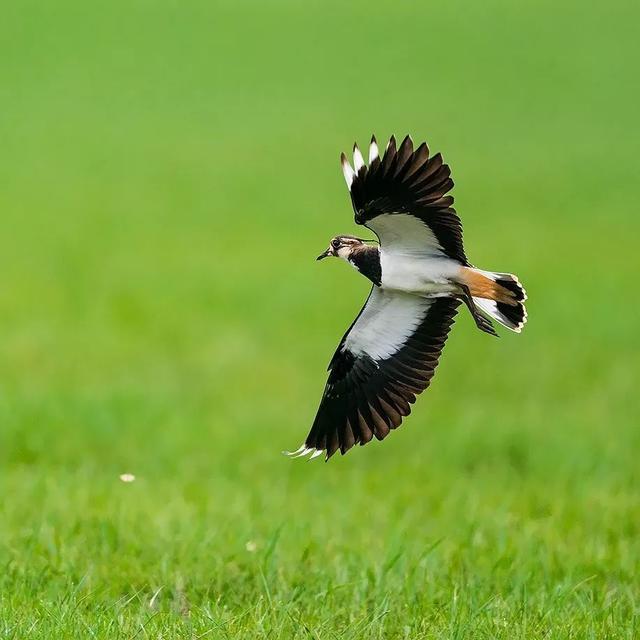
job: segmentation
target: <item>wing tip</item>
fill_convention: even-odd
[[[299,458],[303,458],[311,454],[307,461],[311,461],[324,453],[324,449],[317,449],[313,447],[308,447],[304,442],[297,450],[292,452],[288,451],[282,451],[281,453],[286,456],[292,459]]]
[[[379,150],[375,136],[376,135],[372,135],[370,143],[368,159],[370,166],[379,156]]]
[[[355,142],[353,148],[353,152],[354,170],[357,175],[365,165],[363,157],[361,152],[356,143]]]
[[[363,155],[358,146],[357,142],[353,143],[353,167],[350,163],[345,153],[341,153],[340,157],[344,178],[350,191],[356,177],[360,172],[362,168],[366,166]],[[375,134],[372,134],[370,142],[368,156],[368,164],[371,165],[375,160],[380,158],[379,148]],[[394,155],[397,151],[397,140],[395,134],[392,134],[389,139],[385,148],[385,154]],[[403,139],[401,146],[408,145],[413,149],[414,145],[411,134],[407,134]]]
[[[349,162],[345,153],[341,153],[340,157],[344,178],[349,190],[351,189],[352,184],[355,177],[355,171],[351,166]]]

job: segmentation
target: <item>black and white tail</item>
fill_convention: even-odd
[[[490,293],[485,286],[481,289],[482,296],[477,296],[472,286],[471,291],[475,305],[486,315],[513,331],[519,333],[527,320],[527,311],[524,303],[527,298],[526,293],[516,276],[512,274],[483,271],[478,269],[471,269],[476,277],[481,276],[494,283],[493,287],[489,287]]]

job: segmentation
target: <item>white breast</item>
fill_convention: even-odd
[[[382,287],[387,289],[424,294],[453,292],[458,288],[455,282],[460,266],[458,262],[446,257],[440,257],[412,255],[403,255],[399,253],[385,251],[384,246],[380,252],[382,276]]]

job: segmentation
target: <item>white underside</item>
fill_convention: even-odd
[[[404,292],[387,290],[383,288],[374,287],[365,308],[347,336],[343,347],[357,356],[365,354],[375,360],[385,359],[393,355],[404,345],[424,319],[429,309],[433,303],[433,299]]]
[[[386,289],[424,295],[429,295],[437,293],[450,293],[459,291],[458,283],[461,266],[458,262],[447,257],[423,256],[413,255],[409,256],[391,253],[382,248],[380,252],[381,270],[382,275],[381,286]]]
[[[385,359],[398,352],[423,321],[435,298],[459,292],[460,263],[447,257],[430,228],[414,216],[403,214],[382,214],[366,224],[380,237],[381,286],[374,288],[365,308],[345,340],[344,347],[356,355],[366,354],[375,360]]]
[[[381,214],[366,224],[374,231],[381,241],[380,254],[382,277],[382,287],[386,289],[424,295],[449,293],[457,291],[456,280],[460,270],[460,264],[447,256],[430,228],[419,219],[409,214]]]
[[[435,235],[429,227],[421,220],[413,215],[400,213],[381,214],[366,223],[366,226],[376,233],[387,253],[400,254],[407,256],[446,256]]]
[[[424,319],[435,298],[457,292],[460,288],[453,279],[460,270],[460,264],[448,258],[390,255],[381,249],[381,260],[382,280],[381,287],[374,287],[366,306],[345,341],[344,347],[356,355],[366,354],[375,360],[387,358],[399,351]]]

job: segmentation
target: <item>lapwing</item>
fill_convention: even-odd
[[[324,454],[327,461],[338,449],[343,455],[356,444],[364,445],[374,438],[381,440],[399,426],[419,394],[429,386],[459,306],[464,304],[481,331],[497,336],[492,320],[515,332],[520,332],[527,319],[525,290],[515,275],[477,269],[470,264],[464,251],[461,222],[453,206],[451,171],[439,152],[431,156],[427,144],[423,143],[415,149],[410,135],[406,137],[398,148],[392,135],[381,158],[375,136],[371,139],[367,165],[358,146],[354,145],[352,166],[345,155],[341,154],[341,164],[358,225],[363,225],[374,233],[378,243],[349,235],[337,235],[317,260],[335,256],[349,263],[373,284],[363,308],[343,337],[328,367],[329,375],[315,420],[305,441],[291,456],[314,458]]]

